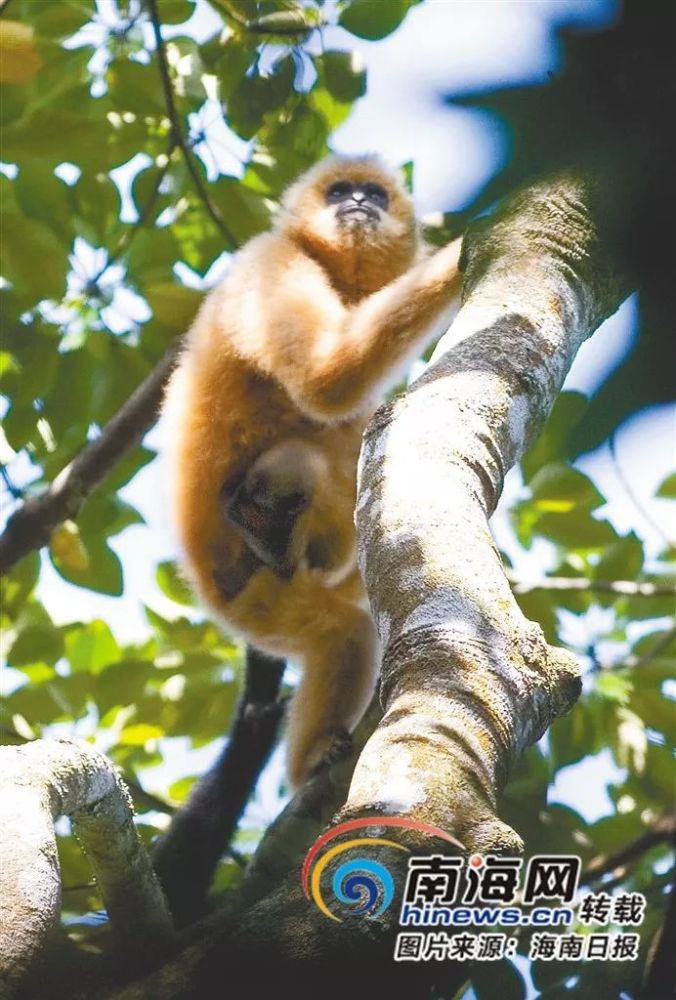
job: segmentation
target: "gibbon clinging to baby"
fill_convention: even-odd
[[[356,496],[356,468],[363,429],[384,395],[423,348],[448,325],[459,293],[459,240],[430,254],[420,239],[412,202],[397,177],[375,157],[329,158],[309,171],[287,191],[274,229],[251,240],[237,254],[224,281],[205,299],[167,392],[174,508],[186,574],[204,603],[228,627],[263,652],[300,661],[305,671],[291,707],[288,732],[288,773],[293,785],[301,783],[359,720],[374,691],[379,661],[378,643],[357,567],[353,512]]]

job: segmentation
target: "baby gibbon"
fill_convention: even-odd
[[[173,507],[188,578],[207,607],[228,628],[265,653],[297,660],[305,670],[291,707],[288,731],[288,772],[292,785],[300,784],[355,726],[374,692],[379,660],[378,641],[357,567],[353,513],[356,497],[356,470],[362,432],[386,390],[400,378],[408,363],[448,325],[459,294],[459,240],[432,253],[421,242],[411,200],[397,176],[373,156],[328,158],[306,173],[286,193],[274,229],[251,240],[237,253],[223,282],[207,297],[187,337],[187,344],[170,383],[165,407],[170,423],[168,458],[173,468]]]

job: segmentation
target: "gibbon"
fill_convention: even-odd
[[[447,328],[459,294],[459,240],[431,253],[420,238],[411,200],[399,179],[374,156],[328,158],[306,173],[287,192],[273,230],[252,239],[235,256],[225,280],[206,298],[187,337],[187,344],[168,387],[165,410],[170,426],[168,459],[173,469],[173,506],[187,577],[206,606],[228,628],[265,653],[298,661],[305,671],[292,703],[288,727],[288,775],[296,787],[330,754],[344,746],[374,692],[379,662],[378,641],[357,567],[353,513],[356,497],[356,470],[363,429],[382,398],[424,346]]]

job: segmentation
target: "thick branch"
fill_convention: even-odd
[[[386,714],[357,765],[345,814],[378,811],[408,815],[431,822],[455,834],[470,850],[519,849],[520,839],[496,818],[496,796],[516,755],[541,735],[555,716],[569,709],[579,690],[578,667],[570,653],[547,645],[540,627],[526,620],[515,602],[488,527],[507,473],[540,432],[580,344],[619,305],[627,290],[616,278],[597,229],[600,224],[591,188],[580,178],[570,173],[536,183],[516,194],[494,215],[478,221],[466,236],[462,254],[466,266],[463,309],[436,349],[431,365],[405,396],[380,409],[365,434],[357,515],[361,565],[384,648],[382,691]]]
[[[107,910],[116,942],[132,967],[143,968],[166,953],[173,939],[171,920],[147,854],[133,824],[132,809],[127,790],[112,764],[93,747],[68,741],[37,740],[22,747],[0,747],[0,801],[2,805],[2,827],[0,835],[0,985],[15,985],[30,969],[60,913],[61,887],[54,821],[58,816],[67,815],[90,861]]]
[[[44,492],[27,500],[10,517],[0,539],[0,573],[5,574],[24,556],[48,543],[53,530],[65,520],[76,518],[89,495],[97,487],[118,461],[137,445],[157,418],[165,386],[173,368],[180,342],[176,342],[167,352],[155,368],[134,392],[120,410],[105,426],[100,435],[84,448],[59,474]]]

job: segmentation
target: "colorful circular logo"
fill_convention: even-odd
[[[322,876],[330,862],[349,851],[360,850],[357,855],[343,861],[334,871],[331,881],[332,896],[341,904],[351,908],[352,912],[373,919],[386,911],[394,898],[394,882],[391,872],[381,860],[373,860],[361,855],[366,847],[385,846],[409,853],[408,848],[392,840],[379,836],[354,838],[329,847],[330,842],[348,832],[367,827],[398,827],[417,831],[445,840],[462,849],[462,845],[452,836],[435,826],[403,817],[374,816],[343,822],[320,836],[308,851],[301,870],[301,883],[306,898],[313,901],[324,915],[335,921],[342,922],[342,918],[332,912],[322,893]]]

